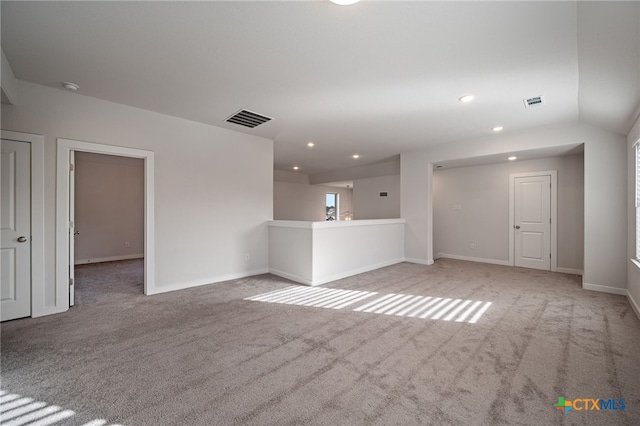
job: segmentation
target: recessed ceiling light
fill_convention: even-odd
[[[471,102],[475,97],[472,95],[466,95],[459,98],[459,100],[460,102],[467,103]]]
[[[512,156],[508,157],[508,159],[509,161],[513,161],[517,159],[517,157],[515,156]]]
[[[64,89],[75,92],[79,89],[79,86],[77,84],[69,82],[62,82],[61,84]]]
[[[293,170],[298,170],[301,168],[298,166],[293,166]]]
[[[352,158],[357,159],[361,156],[358,154],[354,154],[353,153]]]
[[[361,0],[330,0],[332,3],[343,6],[354,4],[360,1]]]
[[[497,132],[499,132],[503,130],[505,128],[502,126],[497,126],[492,128],[492,131]]]
[[[310,140],[307,144],[308,148],[309,146],[310,148],[315,146],[315,143],[311,141]]]

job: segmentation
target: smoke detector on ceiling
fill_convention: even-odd
[[[535,96],[537,97],[533,97],[526,99],[523,100],[524,104],[527,109],[543,106],[545,104],[545,100],[544,96]]]
[[[234,114],[225,120],[228,122],[236,124],[250,128],[254,128],[268,121],[272,120],[272,118],[253,112],[243,109]]]
[[[78,91],[79,87],[77,84],[70,82],[62,82],[61,85],[63,88],[69,91],[75,92]]]

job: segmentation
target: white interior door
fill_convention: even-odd
[[[31,199],[30,143],[11,141],[2,139],[1,144],[1,162],[0,166],[1,180],[0,194],[1,198],[0,220],[1,224],[1,236],[0,273],[1,277],[0,294],[0,317],[2,321],[30,316],[31,312]]]
[[[77,231],[75,229],[75,152],[70,150],[69,186],[69,263],[69,306],[74,306],[75,302],[75,278],[74,274],[75,256],[75,236]]]
[[[545,175],[541,176],[523,177],[515,178],[514,207],[514,227],[515,266],[547,270],[551,270],[551,176]]]

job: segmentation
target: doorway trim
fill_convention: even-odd
[[[66,310],[69,308],[69,278],[68,274],[69,256],[69,183],[70,151],[76,151],[139,158],[144,160],[144,186],[145,190],[144,199],[144,295],[156,293],[155,288],[155,249],[154,202],[154,152],[145,150],[58,138],[57,144],[56,215],[56,303]]]
[[[44,216],[44,137],[40,135],[4,130],[0,130],[0,137],[4,139],[31,144],[31,260],[31,317],[38,317],[57,312],[55,308],[45,306],[45,273],[44,269],[45,261]]]
[[[557,270],[557,170],[546,171],[523,173],[510,174],[509,177],[509,264],[515,267],[515,256],[514,252],[515,246],[514,241],[515,233],[514,229],[515,221],[515,210],[514,206],[515,200],[515,179],[523,177],[551,176],[551,233],[550,240],[551,262],[550,270],[556,272]]]

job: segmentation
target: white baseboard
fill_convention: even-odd
[[[311,280],[292,274],[274,269],[270,269],[270,273],[296,282],[304,285],[317,286],[321,285],[344,278],[374,270],[406,261],[404,258],[397,259],[383,262],[377,264],[359,268],[324,277],[316,278]]]
[[[627,297],[631,305],[633,310],[638,318],[639,320],[640,318],[640,307],[636,301],[633,298],[630,292],[628,290],[626,291]]]
[[[261,268],[261,269],[218,276],[200,280],[176,283],[164,286],[156,286],[155,291],[151,293],[148,293],[148,295],[164,293],[174,291],[216,283],[243,278],[256,275],[269,273],[268,268]]]
[[[144,253],[140,253],[136,254],[125,255],[106,257],[86,259],[81,259],[75,260],[75,265],[94,263],[108,262],[115,261],[135,259],[144,258]]]
[[[443,253],[439,253],[436,255],[436,259],[442,258],[446,258],[476,262],[492,264],[504,266],[513,266],[509,261],[490,259],[472,257]],[[581,270],[569,268],[565,268],[557,267],[556,272],[575,275],[583,276],[583,271]]]
[[[37,312],[33,311],[31,317],[34,318],[46,316],[56,314],[67,312],[70,308],[67,306],[63,307],[58,304],[58,306],[49,307],[45,307],[39,311]]]
[[[413,258],[404,258],[404,261],[412,263],[420,264],[425,265],[432,265],[434,264],[434,260],[432,259],[428,260]]]
[[[510,261],[490,259],[472,257],[443,253],[438,253],[438,258],[447,258],[475,262],[492,264],[504,266],[511,266]]]
[[[404,258],[399,258],[397,259],[391,260],[368,266],[354,269],[349,271],[343,272],[329,276],[326,276],[318,279],[314,279],[312,285],[320,285],[337,280],[359,274],[400,263],[404,261]]]
[[[314,285],[312,281],[312,280],[307,279],[297,275],[292,274],[275,269],[270,268],[269,273],[298,283],[301,284],[312,286]]]
[[[567,274],[578,275],[582,276],[584,271],[570,268],[564,268],[558,267],[557,269],[556,267],[556,272]]]
[[[624,288],[613,287],[593,284],[588,284],[590,283],[583,282],[582,287],[583,289],[607,293],[626,296],[628,293],[626,289]]]

